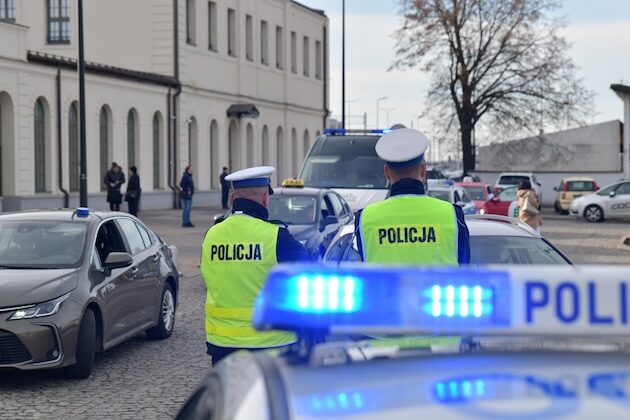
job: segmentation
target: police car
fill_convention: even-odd
[[[254,312],[254,324],[259,330],[281,329],[297,332],[298,343],[277,357],[265,352],[237,352],[215,366],[180,411],[177,419],[371,419],[468,418],[503,419],[558,418],[585,419],[621,419],[630,416],[630,375],[628,346],[630,270],[603,266],[561,267],[531,267],[525,270],[499,266],[488,268],[400,268],[357,266],[343,267],[281,266],[271,273],[257,300]],[[317,339],[323,335],[329,337],[326,343]]]
[[[493,215],[466,216],[466,223],[470,233],[471,264],[482,265],[490,264],[561,265],[573,264],[569,258],[560,250],[528,225],[513,218]],[[361,261],[354,233],[354,226],[349,225],[343,227],[332,242],[323,258],[325,262],[331,264],[346,264]]]
[[[383,172],[384,163],[377,155],[375,149],[376,143],[382,134],[392,131],[387,129],[370,130],[327,129],[317,139],[307,154],[299,178],[304,180],[305,186],[316,188],[331,188],[341,195],[355,212],[362,209],[368,204],[385,199],[388,193],[388,183]]]
[[[466,189],[460,186],[450,186],[434,182],[428,182],[429,187],[427,191],[427,195],[449,202],[462,208],[465,215],[472,215],[477,214],[477,209],[474,202],[471,199]]]
[[[626,180],[612,184],[600,189],[595,193],[579,197],[575,199],[570,203],[569,208],[570,214],[579,218],[583,217],[589,222],[601,222],[609,218],[615,218],[630,217],[630,181]]]
[[[344,199],[335,192],[327,189],[305,188],[302,180],[290,179],[283,181],[282,187],[274,188],[274,194],[270,196],[268,208],[270,221],[285,224],[294,238],[304,245],[311,259],[316,260],[321,259],[330,243],[342,226],[353,222],[354,214]],[[231,212],[215,216],[215,223],[223,221]]]

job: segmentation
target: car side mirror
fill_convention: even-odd
[[[123,252],[111,252],[107,257],[104,264],[105,269],[110,270],[118,268],[122,268],[130,266],[133,262],[133,257],[129,253]]]
[[[224,214],[218,214],[214,216],[213,220],[215,225],[220,223],[224,221],[225,219],[225,218]]]
[[[328,215],[322,222],[320,230],[322,230],[327,226],[340,223],[337,217],[332,215]]]
[[[611,196],[611,198],[616,196],[616,192],[614,191],[610,191],[609,196],[610,198]]]

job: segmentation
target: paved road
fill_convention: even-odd
[[[175,331],[170,339],[158,342],[150,341],[141,335],[97,357],[94,373],[87,381],[68,381],[58,372],[0,372],[0,419],[26,418],[65,419],[136,419],[171,419],[191,391],[212,365],[204,352],[203,313],[204,290],[198,272],[200,244],[216,210],[193,211],[193,221],[198,228],[182,230],[179,211],[146,212],[142,215],[144,220],[170,243],[178,246],[184,275],[180,289],[180,298]],[[591,224],[565,216],[559,216],[546,212],[543,233],[578,263],[630,264],[630,251],[617,248],[622,234],[630,229],[630,221]]]

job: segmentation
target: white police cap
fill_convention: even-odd
[[[231,182],[234,189],[256,187],[269,187],[271,194],[272,192],[270,185],[270,177],[274,172],[276,168],[269,166],[259,166],[240,170],[229,175],[225,179],[226,181]]]
[[[380,137],[376,144],[375,149],[378,156],[386,162],[389,167],[394,168],[402,168],[412,166],[422,161],[429,144],[427,137],[421,132],[417,130],[408,128],[400,128],[387,133]]]

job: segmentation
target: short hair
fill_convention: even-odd
[[[234,194],[235,198],[244,198],[256,200],[260,199],[264,193],[270,191],[266,185],[262,187],[251,187],[239,188],[233,189]]]
[[[397,167],[393,167],[386,164],[391,172],[401,178],[410,177],[416,175],[420,167],[424,162],[424,160],[421,160],[416,163],[410,166],[406,166],[401,168]]]
[[[223,170],[227,170],[228,168],[227,167],[223,167]]]
[[[134,174],[137,174],[137,168],[136,166],[132,166],[128,169]]]

